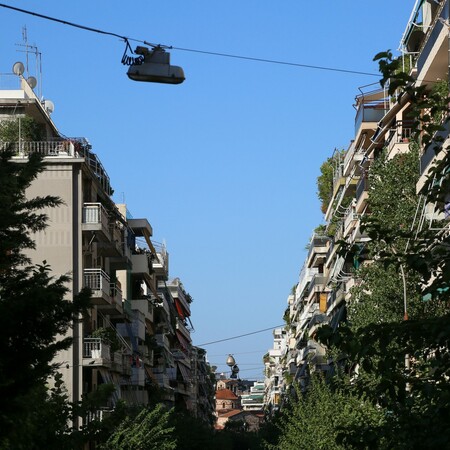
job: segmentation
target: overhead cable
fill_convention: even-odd
[[[160,46],[164,48],[196,53],[215,56],[267,63],[271,64],[284,65],[320,70],[331,71],[343,73],[370,76],[380,76],[380,74],[332,67],[320,66],[277,60],[225,53],[202,50],[164,45]],[[113,36],[125,41],[125,42],[132,41],[155,47],[156,45],[145,40],[127,37],[116,33],[78,24],[72,22],[16,7],[6,4],[0,3],[0,7],[6,8],[12,10],[44,19],[56,22],[65,25],[100,34]]]
[[[196,345],[197,346],[202,347],[204,346],[213,344],[223,342],[240,338],[255,334],[261,333],[267,331],[272,330],[276,328],[284,327],[286,325],[284,324],[280,325],[256,331],[244,334],[231,337],[218,340],[200,344]]]

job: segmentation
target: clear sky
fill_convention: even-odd
[[[193,340],[196,345],[281,325],[288,294],[298,278],[312,230],[323,220],[315,190],[320,164],[337,148],[346,148],[354,133],[354,98],[360,86],[378,82],[377,77],[254,62],[172,50],[172,64],[183,66],[187,81],[177,86],[129,81],[121,59],[125,46],[118,38],[95,34],[1,8],[0,73],[8,73],[16,60],[24,61],[22,29],[26,26],[29,44],[36,45],[42,55],[42,95],[56,104],[52,118],[63,135],[87,137],[109,174],[118,204],[124,201],[135,218],[146,217],[154,228],[154,241],[166,242],[170,256],[170,277],[179,277],[194,299],[192,307]],[[218,2],[212,0],[132,1],[80,0],[73,2],[50,0],[6,0],[7,4],[141,40],[192,49],[233,54],[359,71],[377,73],[377,65],[371,60],[378,51],[396,50],[415,1],[411,0],[315,0],[253,0]],[[273,343],[270,330],[256,335],[207,346],[210,361],[225,372],[227,353],[234,354],[243,378],[263,378],[262,356]],[[36,75],[34,57],[30,57],[30,75]]]

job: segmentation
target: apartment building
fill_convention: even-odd
[[[0,142],[2,148],[14,148],[13,160],[20,164],[33,152],[42,153],[46,167],[29,189],[29,196],[57,194],[63,202],[59,207],[46,209],[49,219],[47,228],[35,235],[36,249],[28,254],[34,263],[48,262],[55,276],[71,274],[69,298],[85,286],[92,290],[91,307],[86,316],[75,322],[67,334],[74,340],[72,346],[58,355],[55,362],[59,365],[70,401],[79,401],[83,395],[96,390],[101,384],[112,383],[116,389],[105,408],[112,408],[119,399],[136,404],[147,404],[155,390],[161,393],[164,401],[170,406],[178,405],[187,410],[207,410],[205,404],[212,401],[213,393],[199,388],[199,378],[193,383],[194,372],[197,377],[206,376],[206,355],[199,349],[193,349],[190,333],[193,329],[190,319],[190,305],[192,299],[178,278],[169,280],[169,256],[165,245],[152,242],[153,229],[147,219],[132,218],[125,205],[116,205],[112,199],[112,189],[110,179],[100,160],[86,139],[62,137],[52,120],[50,104],[39,99],[22,75],[10,75],[8,89],[0,89],[0,120],[18,121],[18,135],[14,142]],[[38,141],[31,141],[19,124],[30,116],[43,130],[44,138]]]
[[[283,358],[287,350],[286,339],[286,329],[278,328],[273,331],[273,348],[269,350],[263,359],[265,367],[265,397],[264,401],[265,407],[270,412],[278,410],[285,385],[283,375],[284,371]]]
[[[264,405],[265,387],[265,383],[262,381],[255,381],[250,388],[250,392],[247,394],[241,394],[241,402],[242,410],[247,411],[259,411],[263,410]]]
[[[273,399],[274,376],[280,384],[281,374],[290,375],[301,385],[310,372],[315,370],[326,371],[331,369],[332,361],[327,359],[326,350],[315,339],[317,328],[326,322],[335,330],[346,317],[346,307],[351,298],[351,288],[359,281],[355,277],[355,270],[368,263],[366,249],[369,238],[361,228],[361,222],[365,215],[370,213],[368,172],[374,160],[384,148],[389,158],[409,151],[413,125],[411,117],[411,99],[408,94],[397,92],[391,95],[377,84],[360,88],[354,104],[356,110],[354,135],[346,149],[341,151],[335,150],[329,160],[333,170],[332,194],[326,207],[324,226],[318,228],[309,242],[308,252],[293,294],[288,297],[288,307],[285,314],[286,326],[284,339],[286,343],[285,357],[274,358],[270,352],[266,356],[266,408],[270,411],[276,403]],[[416,0],[400,44],[402,66],[415,79],[414,85],[418,87],[425,84],[429,90],[437,83],[449,80],[450,1]],[[422,144],[419,153],[420,178],[417,187],[417,193],[423,187],[435,162],[447,155],[445,149],[450,143],[450,126],[443,115],[441,122],[443,130],[436,132],[431,143],[427,145]],[[436,205],[429,202],[426,194],[422,194],[416,216],[411,218],[411,226],[432,228],[437,221],[442,220],[444,214],[436,212]],[[338,241],[343,241],[358,251],[346,254],[338,251]],[[438,151],[433,143],[440,140],[442,144]]]

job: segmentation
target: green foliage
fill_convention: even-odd
[[[103,448],[106,450],[151,450],[155,449],[170,450],[177,448],[176,438],[173,436],[174,428],[169,425],[169,421],[171,412],[165,411],[163,404],[159,404],[153,409],[144,409],[134,418],[128,417],[124,420],[107,441]]]
[[[280,426],[282,432],[278,442],[275,446],[267,444],[267,448],[283,450],[338,449],[365,448],[361,443],[364,437],[367,441],[369,432],[359,436],[355,435],[348,436],[345,432],[352,425],[359,424],[362,429],[373,429],[383,423],[384,419],[382,412],[363,396],[359,396],[336,386],[329,385],[319,376],[314,376],[311,381],[308,390],[304,394],[297,390],[297,399],[293,404],[292,411],[282,418]],[[377,439],[380,444],[384,441],[380,436],[371,435],[371,439]]]
[[[27,163],[21,164],[11,163],[12,152],[6,151],[0,154],[0,177],[2,189],[0,191],[0,203],[2,210],[0,217],[0,274],[7,274],[15,270],[19,266],[30,262],[24,255],[23,250],[35,248],[35,244],[31,236],[32,233],[42,230],[46,227],[47,215],[41,211],[46,207],[56,207],[61,204],[61,200],[53,196],[38,197],[27,199],[24,192],[43,169],[42,158],[37,154],[31,154]]]
[[[418,200],[416,193],[416,186],[419,176],[419,161],[417,143],[410,146],[409,152],[395,155],[393,159],[388,159],[386,152],[382,152],[370,167],[369,174],[369,184],[370,188],[368,202],[370,215],[364,219],[363,226],[370,231],[371,224],[378,224],[382,229],[406,231],[410,231],[417,206]]]
[[[42,141],[45,137],[45,129],[42,125],[37,123],[32,117],[26,116],[7,120],[2,120],[0,123],[0,141],[13,143],[19,141],[19,134],[21,141]]]
[[[361,436],[358,448],[402,449],[429,448],[448,448],[450,437],[448,422],[450,415],[450,348],[449,305],[450,289],[450,238],[447,233],[438,233],[434,230],[417,230],[412,226],[417,204],[415,186],[418,176],[418,162],[417,145],[412,145],[408,154],[398,155],[389,162],[384,155],[371,166],[369,204],[371,216],[363,222],[365,231],[371,238],[370,253],[373,263],[359,271],[363,283],[352,291],[352,300],[348,307],[349,325],[341,324],[336,332],[326,325],[318,331],[318,338],[336,354],[346,355],[345,366],[352,376],[351,383],[346,383],[346,391],[375,404],[386,420],[369,426],[370,435],[361,434],[361,425],[355,421],[348,424],[342,431],[339,439],[347,440],[346,449],[355,444],[355,437]],[[434,88],[423,87],[415,88],[406,74],[398,73],[398,63],[388,51],[377,56],[383,76],[382,85],[390,79],[390,94],[398,89],[411,97],[415,119],[415,137],[421,148],[431,145],[438,152],[442,147],[442,138],[435,134],[442,129],[442,118],[448,111],[448,88],[437,82]],[[445,197],[449,191],[448,157],[445,153],[443,160],[437,165],[423,191],[428,196],[427,200],[443,210]],[[405,273],[407,306],[410,321],[402,321],[403,295],[402,269]],[[384,438],[374,445],[373,433]],[[428,293],[430,298],[426,303],[422,299],[423,293]]]
[[[348,319],[350,324],[353,329],[357,329],[373,323],[377,324],[391,322],[400,322],[404,316],[403,293],[403,285],[401,275],[395,265],[391,264],[386,267],[383,263],[376,261],[359,269],[358,276],[363,282],[352,288],[351,295],[351,300],[348,305]],[[408,310],[410,317],[418,317],[423,311],[425,305],[421,300],[420,294],[417,292],[418,278],[410,275],[407,282]]]
[[[92,338],[100,338],[110,345],[110,351],[113,353],[121,349],[121,344],[116,332],[113,328],[101,327],[92,332]]]
[[[321,202],[321,212],[325,213],[329,205],[333,192],[334,159],[329,157],[320,167],[321,175],[317,179],[318,197]]]
[[[430,86],[415,87],[412,78],[401,70],[401,61],[393,58],[392,53],[388,51],[376,55],[382,75],[381,86],[388,86],[389,95],[407,96],[411,102],[410,112],[414,121],[413,140],[408,152],[388,160],[384,152],[370,165],[368,211],[363,222],[363,230],[371,239],[370,243],[342,249],[347,257],[368,254],[372,262],[358,270],[359,283],[351,290],[351,299],[347,306],[348,322],[339,324],[337,330],[327,325],[320,327],[316,336],[326,347],[334,362],[334,374],[329,374],[329,384],[314,376],[306,393],[297,393],[299,399],[284,411],[279,428],[279,440],[266,440],[266,447],[272,449],[330,448],[419,449],[449,448],[450,436],[450,347],[450,239],[447,220],[439,224],[445,231],[416,229],[413,223],[416,212],[419,208],[416,187],[419,175],[419,152],[430,148],[444,156],[431,171],[429,178],[421,192],[430,204],[435,204],[438,212],[443,212],[450,192],[449,148],[443,149],[444,135],[442,126],[448,114],[448,82],[438,80]],[[331,198],[330,169],[332,161],[328,160],[321,180],[326,209]],[[403,272],[409,321],[404,320]],[[422,301],[425,293],[429,301]]]
[[[56,340],[57,336],[65,336],[73,320],[78,320],[79,314],[89,306],[90,300],[89,292],[83,291],[71,300],[67,299],[69,276],[62,276],[57,278],[51,277],[50,268],[45,261],[42,265],[28,266],[30,260],[23,254],[24,250],[35,248],[30,234],[45,228],[46,216],[41,212],[41,208],[58,206],[61,202],[55,197],[39,197],[27,200],[25,192],[42,168],[42,159],[36,155],[31,155],[28,161],[20,164],[10,161],[11,153],[7,151],[0,154],[0,176],[2,187],[0,194],[0,203],[2,211],[0,218],[0,434],[0,448],[7,445],[13,435],[18,435],[23,417],[27,418],[29,428],[33,427],[30,422],[35,418],[38,424],[39,415],[32,412],[47,407],[43,391],[45,384],[55,370],[51,362],[58,352],[69,347],[71,343],[70,336]],[[36,395],[42,402],[37,402]],[[32,448],[32,441],[27,448]]]

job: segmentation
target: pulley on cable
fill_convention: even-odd
[[[170,54],[163,46],[159,45],[155,46],[151,44],[152,50],[146,47],[138,46],[133,53],[127,39],[126,42],[126,48],[122,60],[122,64],[130,66],[127,72],[128,77],[135,81],[153,82],[171,84],[181,84],[186,79],[182,67],[170,65]],[[129,51],[136,56],[130,56],[126,53]]]

